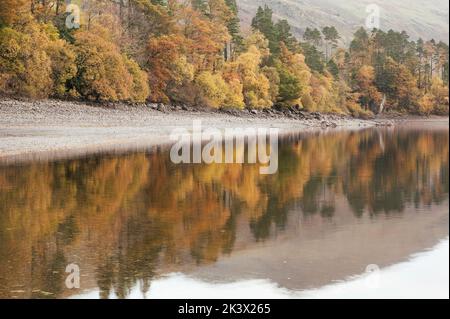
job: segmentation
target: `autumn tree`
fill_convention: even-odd
[[[409,70],[403,65],[399,64],[389,57],[387,60],[382,72],[377,72],[376,79],[376,84],[380,91],[388,96],[395,107],[401,110],[414,110],[420,93],[417,87],[417,81]]]
[[[245,104],[252,108],[264,108],[271,107],[273,103],[270,92],[271,87],[268,79],[262,71],[260,67],[262,60],[262,54],[256,46],[251,46],[247,51],[239,56],[236,62],[243,86],[243,92]]]
[[[265,108],[273,106],[297,106],[311,111],[334,112],[347,112],[360,116],[367,116],[383,101],[387,110],[424,113],[448,113],[449,52],[448,44],[431,39],[412,41],[406,32],[358,29],[355,33],[349,47],[336,49],[340,36],[336,27],[328,26],[321,29],[307,27],[303,35],[303,43],[297,40],[288,21],[274,18],[274,11],[267,5],[259,7],[251,23],[252,29],[245,37],[240,33],[237,0],[85,0],[81,15],[81,28],[73,29],[66,26],[66,3],[61,0],[1,0],[0,8],[0,94],[39,98],[68,96],[101,101],[143,102],[148,99],[155,102],[206,105],[214,107],[238,107]]]
[[[432,105],[431,111],[438,114],[448,114],[449,110],[449,88],[447,84],[440,78],[436,76],[433,78],[429,93],[424,94],[428,96],[425,100],[425,104],[430,101]],[[421,104],[421,108],[423,111],[423,104]],[[425,109],[430,109],[429,107],[425,107]],[[424,100],[421,101],[424,102]]]
[[[25,0],[2,0],[0,3],[0,27],[5,26],[11,26],[20,21],[28,18],[30,8],[29,5],[29,1]]]
[[[299,53],[292,53],[282,42],[280,56],[276,64],[277,70],[280,76],[279,95],[278,101],[283,105],[289,106],[298,105],[302,105],[302,100],[304,104],[309,104],[309,86],[311,77],[310,68],[306,65],[304,56]]]
[[[149,89],[146,76],[135,63],[135,62],[120,52],[119,48],[112,41],[107,30],[100,26],[92,26],[89,31],[85,30],[77,32],[75,39],[75,44],[77,55],[77,74],[72,83],[73,87],[82,97],[93,100],[100,101],[119,101],[144,102],[149,94]]]
[[[211,107],[218,108],[222,107],[243,108],[244,104],[242,94],[242,86],[239,81],[232,81],[231,83],[227,83],[220,74],[214,74],[208,71],[204,71],[196,77],[195,81],[201,93],[201,97],[204,99],[204,103]]]
[[[188,7],[184,8],[181,8],[177,14],[181,25],[180,30],[182,35],[186,40],[186,51],[189,60],[195,67],[196,72],[207,71],[205,70],[212,71],[223,59],[223,53],[224,46],[231,38],[225,25],[216,20],[212,20],[203,16],[198,12]],[[217,15],[216,19],[220,19]]]
[[[52,86],[52,91],[51,95],[58,97],[67,97],[70,93],[68,87],[71,80],[77,75],[76,54],[73,46],[60,38],[60,34],[56,28],[51,24],[46,27],[46,32],[50,40],[46,49],[46,52],[50,59],[52,72],[51,75],[53,83]]]
[[[47,40],[39,30],[35,27],[27,29],[29,33],[22,33],[10,28],[0,28],[0,43],[2,44],[0,48],[0,88],[2,93],[10,95],[24,96],[34,98],[45,98],[50,94],[51,82],[51,61],[45,51],[39,50],[34,50],[37,44],[42,45]]]
[[[150,97],[152,101],[168,103],[172,92],[178,87],[182,86],[184,83],[193,81],[194,75],[194,66],[188,62],[185,53],[185,38],[179,35],[164,35],[159,37],[150,39],[147,49],[147,61],[145,67],[150,74],[150,85],[152,89]]]
[[[373,67],[365,65],[361,67],[356,76],[356,81],[357,91],[360,95],[360,103],[365,110],[375,110],[375,106],[378,106],[381,102],[381,94],[376,87],[375,82],[375,71]]]

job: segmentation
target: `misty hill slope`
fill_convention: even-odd
[[[316,27],[321,28],[328,25],[334,25],[343,36],[343,40],[347,43],[354,31],[361,26],[364,26],[367,15],[366,8],[368,4],[377,4],[381,10],[380,20],[381,24],[380,28],[384,30],[393,29],[397,31],[406,30],[413,40],[421,37],[425,39],[434,38],[448,43],[449,31],[449,5],[447,0],[238,0],[241,19],[244,25],[248,26],[258,7],[267,4],[273,9],[275,18],[287,19],[292,26],[295,34],[300,37],[306,27]]]

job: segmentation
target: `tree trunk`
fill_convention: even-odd
[[[386,100],[386,94],[385,96],[384,94],[383,99],[379,107],[378,114],[382,114],[384,112]]]

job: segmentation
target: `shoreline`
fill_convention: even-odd
[[[251,127],[276,128],[280,129],[280,135],[292,133],[344,130],[356,130],[382,126],[390,127],[399,125],[424,126],[448,126],[449,118],[435,116],[428,118],[413,116],[392,116],[385,115],[372,119],[359,119],[342,115],[301,112],[294,109],[281,111],[273,110],[200,110],[183,107],[171,107],[155,104],[132,106],[120,104],[108,105],[96,105],[85,103],[54,100],[32,101],[23,101],[2,98],[0,102],[0,164],[8,164],[32,161],[52,160],[91,155],[91,154],[135,151],[166,147],[171,143],[169,137],[171,131],[176,128],[192,129],[193,120],[201,120],[203,127],[213,127],[223,130],[227,128],[247,128]]]

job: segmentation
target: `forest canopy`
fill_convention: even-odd
[[[348,48],[340,47],[340,33],[334,26],[304,30],[303,39],[295,38],[287,21],[274,19],[272,10],[267,6],[259,7],[252,21],[250,32],[241,32],[236,0],[93,0],[73,1],[69,6],[65,0],[1,0],[0,5],[0,95],[13,97],[79,99],[83,100],[140,103],[148,102],[182,104],[198,107],[206,106],[216,108],[251,108],[294,107],[310,111],[330,112],[366,116],[385,110],[421,114],[448,114],[449,105],[448,94],[448,44],[430,39],[411,40],[406,32],[358,29]]]

